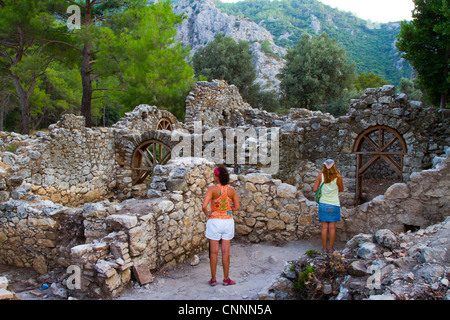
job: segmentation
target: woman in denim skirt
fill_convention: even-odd
[[[316,192],[320,186],[324,181],[322,188],[322,194],[319,201],[319,208],[318,212],[319,216],[319,220],[321,223],[321,236],[324,252],[334,252],[333,248],[336,236],[336,222],[341,221],[340,209],[339,192],[344,192],[344,187],[342,177],[333,160],[329,159],[324,162],[323,166],[322,173],[318,175],[313,188],[313,192]],[[327,249],[327,241],[329,237],[330,250]]]

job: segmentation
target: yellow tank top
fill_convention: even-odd
[[[340,208],[339,193],[339,189],[337,183],[337,178],[332,181],[332,182],[328,183],[324,183],[322,187],[322,194],[319,203],[330,204],[330,205],[339,206]],[[325,181],[324,176],[322,173],[322,181],[321,183]]]
[[[227,192],[227,186],[225,186],[219,185],[221,189],[220,193],[219,198],[212,200],[211,201],[211,213],[209,217],[209,219],[232,219],[233,217],[232,213],[231,208],[232,199],[229,198]]]

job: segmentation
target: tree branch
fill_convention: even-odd
[[[72,0],[66,0],[69,1],[71,3],[81,7],[82,8],[86,8],[86,6],[80,4]]]
[[[29,96],[30,96],[35,87],[37,78],[38,78],[44,75],[49,65],[53,60],[54,59],[50,59],[47,63],[42,72],[38,74],[33,76],[31,80],[24,86],[24,90],[25,89],[29,86],[29,87],[26,93],[28,97]]]
[[[18,43],[8,42],[4,40],[0,40],[0,45],[8,48],[16,50],[16,48],[18,45]]]
[[[99,2],[96,1],[98,0],[94,0],[91,2],[91,6],[92,5],[98,4],[96,5],[101,4],[106,2],[109,0],[102,0]]]
[[[56,12],[56,13],[62,16],[67,19],[69,18],[69,16],[61,12],[57,11]]]
[[[69,43],[63,41],[55,40],[51,40],[39,38],[33,38],[36,40],[46,41],[48,43],[57,43],[65,45],[77,50],[80,52],[83,52],[83,50]]]
[[[6,60],[7,60],[12,66],[13,62],[11,58],[6,52],[2,51],[0,51],[0,57],[2,57]]]
[[[96,17],[94,20],[94,24],[98,21],[102,21],[106,19],[108,17],[104,16],[101,16],[103,17]]]
[[[121,89],[111,89],[103,88],[99,88],[97,89],[92,89],[92,91],[120,91],[124,92],[127,90]]]

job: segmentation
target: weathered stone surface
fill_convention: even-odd
[[[121,215],[116,214],[118,215],[112,215],[108,216],[105,220],[106,223],[113,227],[115,227],[118,225],[127,229],[131,229],[137,225],[137,216]]]
[[[321,254],[311,256],[303,255],[299,260],[290,263],[289,270],[295,270],[294,277],[284,267],[279,276],[272,283],[278,283],[280,277],[298,284],[298,276],[306,270],[305,266],[313,267],[317,270],[308,278],[305,291],[291,292],[287,290],[276,296],[269,290],[271,284],[259,295],[259,299],[289,299],[301,297],[306,300],[312,296],[316,299],[349,300],[437,300],[447,300],[449,295],[449,286],[448,273],[450,266],[450,260],[445,257],[450,244],[450,216],[445,221],[418,231],[395,234],[400,244],[395,250],[384,246],[377,248],[377,257],[370,255],[363,257],[357,257],[353,255],[355,244],[360,243],[360,248],[374,248],[376,239],[382,234],[386,234],[385,230],[378,230],[374,235],[364,234],[357,235],[348,241],[342,255],[336,252],[325,256]],[[398,263],[398,260],[411,260],[407,263]],[[432,242],[435,247],[429,247]],[[438,260],[438,255],[443,258]]]
[[[386,199],[401,199],[408,198],[409,196],[409,190],[408,186],[404,183],[397,183],[395,184],[394,184],[388,188],[384,195]]]
[[[281,183],[277,188],[277,196],[284,198],[294,198],[296,197],[297,189],[296,187],[285,183]]]
[[[376,244],[368,242],[364,242],[366,243],[361,244],[357,251],[357,254],[360,258],[365,259],[370,259],[375,257],[378,252],[378,248],[377,248]]]
[[[1,276],[3,277],[0,277],[0,289],[7,289],[8,287],[9,282],[8,280],[5,276]]]
[[[269,231],[284,230],[286,226],[284,222],[280,220],[272,220],[268,221],[267,227]]]
[[[0,300],[10,300],[14,298],[14,293],[11,292],[5,289],[1,288],[0,289]]]
[[[368,274],[367,269],[365,262],[361,260],[358,260],[353,262],[348,266],[347,270],[350,275],[358,277],[364,276]]]
[[[47,266],[47,262],[44,256],[40,255],[33,260],[33,269],[40,274],[44,274],[47,273],[48,269]]]
[[[381,229],[383,230],[378,230],[375,234],[375,239],[377,243],[382,245],[387,248],[394,249],[397,247],[397,239],[394,233],[390,230],[386,229]]]

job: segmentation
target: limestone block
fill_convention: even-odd
[[[235,227],[235,231],[237,235],[240,235],[244,236],[249,234],[253,229],[245,225],[240,224],[236,224]]]
[[[6,289],[8,288],[8,284],[9,284],[8,280],[5,276],[1,276],[3,277],[0,277],[0,289]]]
[[[420,256],[418,260],[419,263],[441,263],[445,258],[447,251],[443,248],[438,248],[426,247],[422,249]]]
[[[14,294],[11,292],[5,289],[1,288],[0,289],[0,300],[10,300],[14,298]]]
[[[397,247],[398,243],[397,237],[395,235],[391,230],[387,229],[380,229],[382,230],[378,230],[375,234],[375,239],[377,243],[382,245],[386,247],[387,248],[393,249]]]
[[[409,197],[409,190],[408,186],[404,183],[398,183],[394,184],[388,188],[384,195],[386,199],[404,199]]]
[[[284,230],[286,227],[285,222],[284,222],[281,220],[269,220],[267,224],[267,227],[269,231]]]
[[[33,261],[33,269],[40,274],[44,274],[47,273],[47,265],[46,260],[44,256],[40,255],[41,256],[37,256]]]
[[[43,230],[51,229],[55,229],[58,225],[58,222],[50,218],[28,218],[28,225],[31,227],[35,227],[39,228]]]
[[[287,198],[294,198],[296,197],[297,189],[296,187],[285,183],[281,183],[277,188],[277,195],[278,197]]]
[[[255,184],[262,184],[271,181],[271,176],[267,174],[259,173],[251,173],[246,176],[247,180],[248,181]]]
[[[362,243],[357,251],[357,255],[360,257],[364,259],[370,259],[375,257],[378,252],[378,248],[377,248],[376,244],[369,242],[365,242],[363,243]]]
[[[123,214],[114,214],[116,215],[111,215],[106,218],[105,220],[107,224],[114,228],[118,226],[128,229],[130,229],[136,226],[138,221],[136,216],[132,216]]]
[[[169,212],[173,210],[174,206],[173,202],[169,200],[163,200],[156,206],[155,207],[155,212],[158,213],[165,213]]]
[[[367,268],[364,261],[362,260],[357,260],[353,262],[348,266],[347,270],[350,275],[358,277],[368,275]]]
[[[245,188],[250,191],[256,192],[257,190],[254,184],[249,182],[248,181],[245,185]]]
[[[77,258],[80,258],[86,254],[94,250],[91,244],[82,244],[84,245],[79,245],[71,248],[71,255]]]

